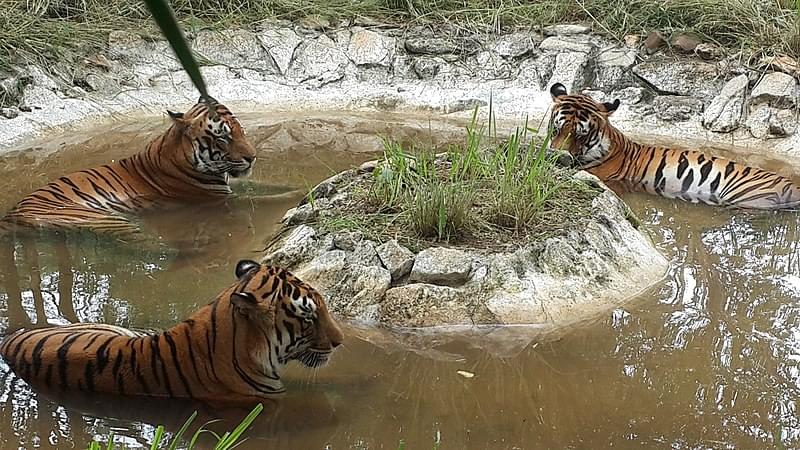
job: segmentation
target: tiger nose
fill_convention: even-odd
[[[243,156],[243,159],[249,163],[251,163],[255,160],[255,156]]]
[[[331,342],[330,343],[332,348],[335,348],[341,345],[341,341],[337,340],[331,340]]]

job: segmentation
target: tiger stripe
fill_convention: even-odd
[[[619,106],[619,100],[609,103],[599,103],[586,95],[578,94],[569,95],[563,85],[556,83],[550,89],[554,104],[550,118],[554,133],[550,147],[569,151],[578,167],[598,176],[601,180],[624,182],[635,188],[666,197],[718,206],[771,210],[800,208],[800,187],[788,178],[772,172],[692,150],[679,150],[636,143],[610,124],[609,117]]]
[[[154,396],[173,398],[182,397],[216,401],[271,397],[285,392],[280,375],[282,367],[292,359],[310,367],[319,367],[327,362],[332,352],[343,340],[342,332],[328,311],[322,296],[310,286],[283,269],[244,260],[237,263],[236,274],[239,280],[186,320],[163,332],[151,333],[102,324],[78,324],[17,331],[0,343],[0,355],[17,375],[35,387],[112,394]]]

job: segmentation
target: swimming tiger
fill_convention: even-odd
[[[244,129],[229,109],[212,98],[202,98],[187,113],[167,112],[173,123],[167,131],[150,142],[144,151],[111,163],[65,175],[28,195],[9,211],[0,223],[0,232],[30,227],[67,230],[88,229],[95,232],[116,235],[135,233],[139,228],[131,221],[131,217],[144,210],[198,201],[224,198],[230,194],[229,177],[242,177],[250,174],[257,152],[245,135]]]
[[[280,377],[281,368],[293,359],[312,369],[327,364],[333,350],[343,342],[343,333],[329,312],[320,293],[284,269],[264,265],[248,260],[241,260],[235,270],[237,281],[219,294],[215,300],[172,328],[159,333],[132,330],[116,326],[100,324],[81,324],[15,331],[0,344],[0,354],[15,373],[30,384],[48,390],[176,398],[192,398],[207,401],[244,401],[256,398],[269,398],[286,392]]]
[[[563,84],[557,83],[551,87],[550,92],[554,103],[551,115],[553,131],[551,147],[568,151],[573,157],[577,167],[588,171],[604,181],[619,181],[654,194],[713,205],[757,209],[796,209],[800,207],[800,187],[787,178],[771,172],[700,152],[643,145],[630,140],[610,123],[609,116],[620,106],[620,101],[600,103],[586,95],[578,94],[569,95]]]

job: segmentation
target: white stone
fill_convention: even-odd
[[[351,35],[347,50],[347,54],[355,64],[360,65],[391,66],[395,53],[396,39],[368,30],[358,30]]]
[[[757,105],[765,103],[778,108],[789,108],[794,107],[797,103],[797,83],[793,76],[780,72],[771,72],[764,75],[752,91],[750,97],[749,105]]]
[[[211,62],[234,68],[247,68],[274,73],[278,73],[277,68],[271,57],[263,47],[254,33],[245,30],[236,29],[223,32],[208,30],[199,32],[193,43],[193,51],[199,54]]]
[[[666,57],[654,57],[633,67],[634,73],[651,84],[657,89],[666,94],[688,96],[699,98],[714,97],[719,91],[719,84],[718,80],[720,73],[718,66],[714,64],[691,59],[683,60],[677,60]]]
[[[580,92],[584,86],[586,76],[588,57],[585,53],[569,52],[567,53],[559,53],[556,57],[556,64],[549,82],[548,81],[547,86],[551,86],[556,83],[561,83],[566,87],[568,92]]]
[[[325,35],[321,35],[315,39],[301,43],[295,51],[295,56],[287,72],[287,77],[298,82],[305,82],[318,87],[331,82],[339,80],[343,77],[349,61],[345,54],[338,48],[335,42]]]
[[[594,47],[589,38],[583,35],[577,35],[564,37],[560,36],[552,36],[547,38],[540,44],[539,49],[543,51],[562,52],[573,52],[590,53]]]
[[[717,132],[729,132],[739,127],[743,109],[745,92],[748,84],[748,79],[747,75],[740,75],[730,80],[726,83],[721,91],[706,108],[703,117],[703,126],[712,131]]]
[[[532,50],[537,42],[533,34],[522,32],[518,32],[502,36],[492,45],[491,49],[494,53],[507,58],[517,58],[526,54]]]
[[[290,64],[296,49],[302,40],[293,30],[284,28],[277,28],[273,29],[267,29],[256,35],[261,44],[273,59],[280,73],[285,74]]]
[[[263,259],[264,264],[276,265],[283,267],[289,267],[301,261],[310,259],[316,252],[316,231],[311,227],[307,225],[301,225],[294,228],[278,249],[266,255]]]
[[[618,48],[612,48],[604,49],[597,53],[596,63],[603,66],[612,67],[618,67],[627,68],[636,63],[637,56],[637,52],[634,50]]]
[[[379,258],[384,267],[390,271],[393,280],[397,280],[409,273],[414,263],[415,255],[409,250],[401,245],[394,238],[377,247],[376,251]]]
[[[556,25],[551,25],[544,28],[544,33],[549,36],[560,35],[568,35],[583,34],[588,33],[591,29],[589,26],[581,24],[554,24]]]
[[[452,286],[463,284],[468,280],[472,265],[472,258],[467,254],[459,250],[441,247],[433,247],[424,250],[417,255],[412,268],[409,280],[413,282],[419,282]]]

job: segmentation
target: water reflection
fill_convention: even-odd
[[[559,336],[533,329],[485,329],[472,336],[431,336],[347,327],[345,344],[328,367],[312,372],[292,365],[285,375],[292,398],[264,415],[242,448],[395,448],[402,438],[409,448],[431,448],[439,436],[443,448],[485,449],[538,448],[751,448],[800,447],[800,247],[800,217],[793,213],[742,213],[666,200],[631,192],[624,195],[646,230],[673,263],[665,282],[595,321],[577,324]],[[165,327],[188,315],[231,281],[235,259],[259,249],[278,217],[295,199],[268,201],[263,204],[240,203],[208,214],[188,210],[153,226],[154,234],[172,239],[177,252],[143,255],[67,239],[18,242],[0,248],[0,330],[51,323],[99,321],[121,325]],[[166,423],[173,432],[195,407],[203,417],[228,417],[219,429],[228,429],[243,416],[180,402],[123,402],[78,396],[73,398],[35,394],[0,363],[0,448],[81,447],[89,440],[113,430],[118,439],[134,448],[149,446],[156,423]],[[368,138],[365,126],[358,138],[328,135],[342,132],[325,121],[321,132],[300,128],[272,128],[257,137],[263,146],[284,141],[298,153],[276,155],[260,181],[301,188],[298,173],[311,173],[308,184],[325,177],[341,154],[323,162],[307,157],[315,145],[340,145]],[[291,140],[308,132],[314,138],[301,145]],[[358,161],[339,161],[346,166]]]

